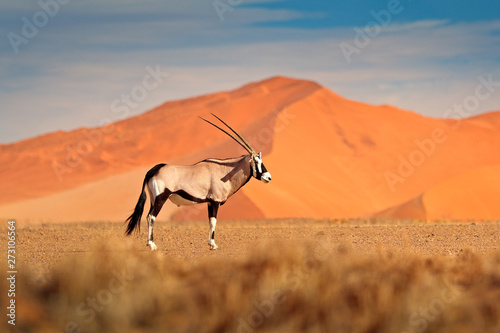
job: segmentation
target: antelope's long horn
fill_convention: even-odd
[[[233,133],[237,135],[249,149],[250,151],[248,152],[252,153],[255,153],[255,151],[247,141],[235,130],[224,121],[216,115],[212,113],[213,116],[215,117],[230,129]]]
[[[224,129],[217,125],[201,117],[198,117],[201,119],[215,127],[227,134],[230,137],[237,142],[251,154],[255,154],[252,148],[248,146],[245,140],[242,141]],[[229,128],[238,135],[238,137],[242,139],[240,135],[235,132],[232,128],[219,118],[218,117],[214,115],[217,118],[222,122]]]

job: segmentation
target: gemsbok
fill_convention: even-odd
[[[148,238],[147,245],[153,250],[158,249],[153,240],[153,228],[155,220],[164,204],[168,199],[178,206],[191,205],[203,203],[208,203],[209,229],[208,243],[211,250],[219,249],[214,240],[218,209],[224,203],[253,177],[265,183],[271,182],[271,175],[265,167],[262,161],[261,152],[257,153],[242,136],[216,115],[211,114],[215,117],[234,133],[234,135],[215,124],[203,118],[199,117],[222,131],[241,145],[250,154],[228,159],[206,159],[195,164],[187,166],[159,164],[150,169],[146,174],[143,182],[141,194],[133,212],[127,220],[126,234],[130,235],[136,228],[140,228],[140,222],[146,200],[145,186],[147,185],[151,206],[147,216],[148,226]]]

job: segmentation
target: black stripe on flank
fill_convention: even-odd
[[[206,199],[197,198],[191,195],[183,190],[179,190],[177,191],[172,193],[172,194],[176,194],[183,198],[183,199],[191,201],[197,203],[201,203],[208,202],[209,200],[205,198]]]

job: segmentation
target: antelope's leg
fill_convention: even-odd
[[[216,220],[218,209],[221,203],[214,202],[210,202],[208,203],[209,225],[210,225],[209,232],[208,245],[209,243],[210,250],[216,250],[220,248],[216,245],[214,238],[215,238],[215,229],[217,221],[217,218]]]
[[[148,238],[147,245],[150,246],[151,250],[152,251],[153,251],[157,250],[157,246],[155,244],[153,240],[153,232],[154,222],[156,218],[156,217],[149,214],[148,214],[147,218],[148,224]]]
[[[153,232],[154,223],[158,214],[171,193],[167,189],[155,198],[147,217],[148,225],[148,240],[147,244],[151,249],[153,251],[157,250],[157,246],[155,244],[153,240],[154,237]]]

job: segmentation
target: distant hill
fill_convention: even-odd
[[[230,157],[242,155],[246,152],[230,139],[198,118],[215,113],[241,132],[256,149],[263,152],[265,165],[274,177],[268,186],[253,179],[220,209],[220,218],[277,218],[286,217],[345,218],[367,216],[438,218],[500,218],[500,211],[495,204],[495,195],[500,184],[500,155],[494,152],[500,145],[500,111],[458,121],[428,118],[390,106],[375,106],[348,100],[313,82],[282,77],[273,78],[249,84],[235,90],[166,103],[141,115],[125,119],[104,127],[52,133],[7,145],[0,145],[0,217],[17,219],[29,222],[52,221],[125,220],[137,200],[145,172],[156,163],[191,164],[208,157]],[[169,202],[160,214],[159,219],[206,219],[205,205],[178,208]]]

